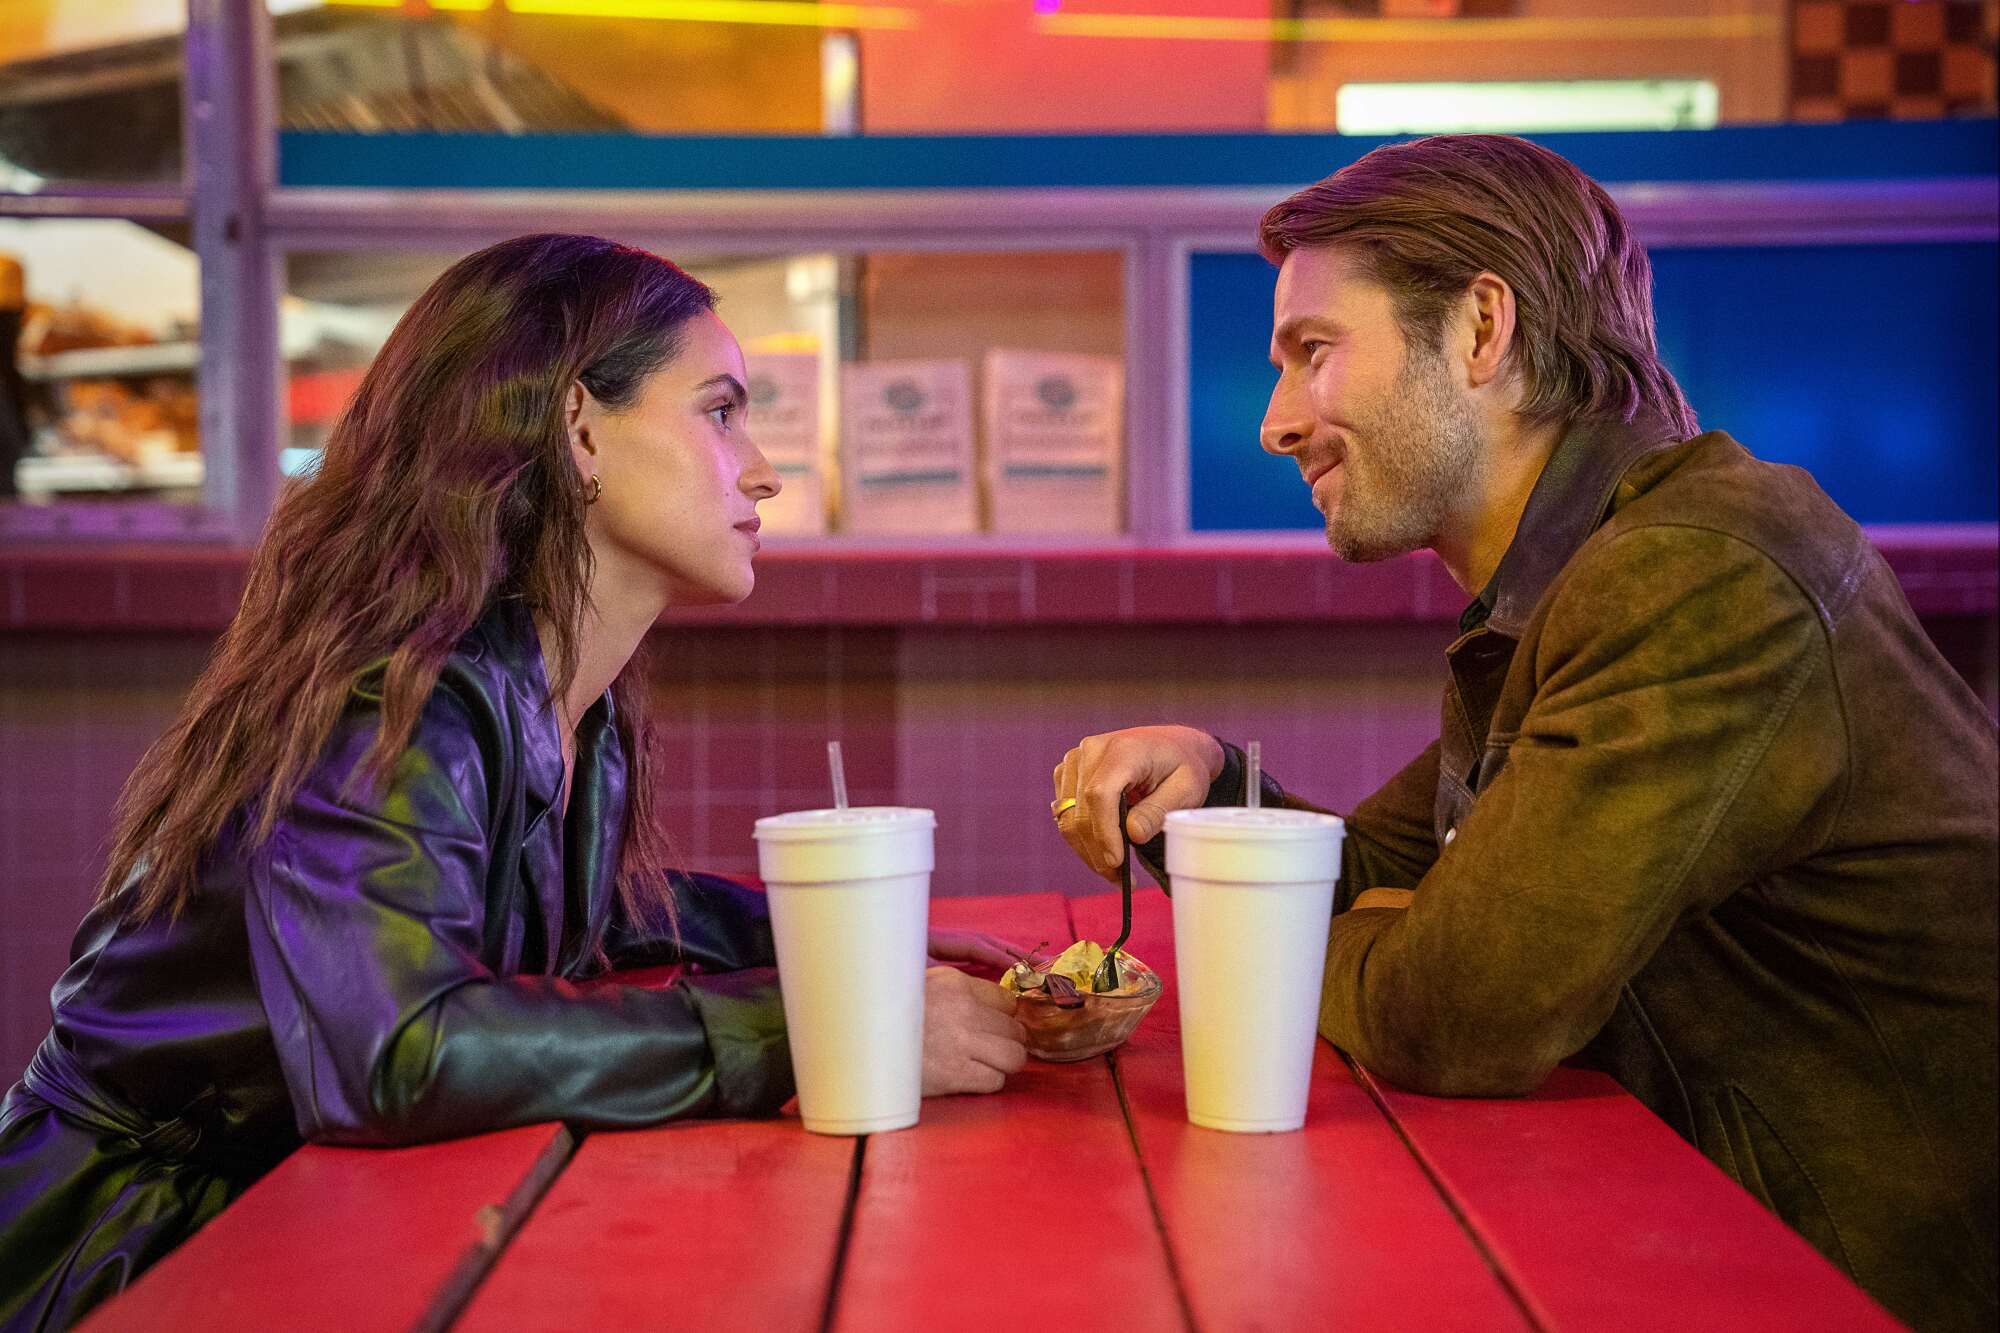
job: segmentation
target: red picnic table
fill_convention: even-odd
[[[1000,1095],[927,1100],[916,1128],[854,1140],[809,1135],[794,1120],[698,1122],[588,1136],[555,1124],[400,1150],[305,1147],[88,1323],[88,1329],[541,1329],[952,1330],[964,1328],[1250,1329],[1821,1330],[1901,1326],[1606,1076],[1563,1068],[1531,1099],[1443,1100],[1396,1091],[1320,1043],[1306,1128],[1290,1135],[1233,1135],[1195,1128],[1185,1121],[1169,902],[1152,890],[1136,896],[1131,951],[1163,974],[1166,992],[1130,1041],[1112,1055],[1066,1066],[1032,1062]],[[1039,895],[933,901],[933,923],[1029,941],[1116,937],[1119,898]]]

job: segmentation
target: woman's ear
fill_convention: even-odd
[[[580,381],[572,383],[564,398],[563,413],[564,427],[571,454],[581,480],[587,481],[596,474],[595,456],[598,448],[590,436],[597,414],[597,402]]]

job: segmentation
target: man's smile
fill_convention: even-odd
[[[1316,506],[1324,512],[1328,502],[1339,485],[1341,471],[1345,460],[1343,451],[1334,451],[1330,455],[1308,464],[1302,464],[1302,475]]]

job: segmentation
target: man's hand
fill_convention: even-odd
[[[1224,753],[1220,743],[1205,733],[1184,726],[1154,726],[1128,729],[1087,737],[1067,753],[1054,770],[1055,810],[1072,797],[1077,804],[1058,815],[1057,826],[1066,841],[1091,870],[1116,883],[1125,852],[1116,815],[1121,794],[1132,798],[1125,827],[1132,843],[1148,842],[1160,832],[1169,811],[1202,806],[1210,786],[1223,767]]]
[[[1349,910],[1374,908],[1407,909],[1414,897],[1414,891],[1405,889],[1377,887],[1366,890],[1356,896]]]
[[[1016,999],[996,984],[980,980],[949,967],[932,967],[926,972],[922,1095],[929,1096],[971,1092],[992,1093],[1002,1089],[1006,1075],[1018,1071],[1026,1061],[1025,1028],[1013,1016]]]

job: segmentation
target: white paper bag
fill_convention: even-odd
[[[970,366],[961,360],[912,360],[848,364],[842,370],[840,459],[844,529],[871,534],[957,534],[977,531]]]
[[[994,532],[1113,534],[1122,531],[1123,363],[1114,357],[994,349],[985,360],[984,462]]]

